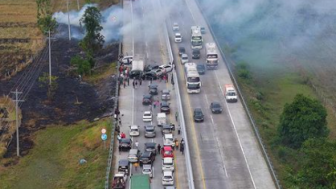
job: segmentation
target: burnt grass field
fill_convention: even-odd
[[[114,102],[111,97],[115,94],[116,78],[111,76],[99,80],[99,84],[93,85],[79,80],[78,76],[71,71],[70,66],[70,58],[81,52],[78,46],[78,41],[73,40],[70,42],[64,39],[58,39],[53,42],[52,49],[52,75],[57,76],[57,88],[52,98],[49,99],[47,95],[47,87],[36,81],[21,107],[22,113],[22,124],[20,128],[20,148],[22,156],[26,155],[34,145],[33,141],[30,138],[33,132],[44,128],[50,125],[68,125],[81,120],[87,120],[92,121],[96,118],[102,117],[112,111]],[[99,66],[107,65],[117,60],[118,52],[118,42],[106,47],[96,54]],[[20,77],[30,66],[34,65],[34,61],[33,63],[13,77],[9,80],[5,81],[0,81],[0,95],[7,95],[13,87]],[[14,133],[13,139],[9,146],[4,158],[8,158],[16,156],[16,138]],[[48,57],[47,55],[40,77],[44,72],[49,73],[48,63]]]

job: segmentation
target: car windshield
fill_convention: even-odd
[[[228,94],[227,92],[228,96],[235,96],[237,95],[233,92],[229,92]]]
[[[165,151],[164,154],[167,155],[171,155],[173,153],[170,151]],[[164,163],[167,165],[171,165],[173,164]]]
[[[190,89],[199,89],[200,87],[200,85],[199,84],[195,84],[189,83],[187,88]]]
[[[151,116],[151,113],[145,113],[144,116]]]
[[[203,65],[197,65],[197,69],[201,69],[201,70],[205,69],[205,66]]]
[[[143,172],[151,172],[151,169],[143,169]]]
[[[170,176],[164,176],[164,179],[168,180],[172,180],[172,177]]]
[[[146,128],[146,132],[147,131],[151,132],[154,131],[154,128]]]
[[[182,56],[183,61],[184,60],[188,60],[188,57],[186,56]]]
[[[196,116],[202,116],[203,115],[201,111],[200,110],[196,110],[195,113]]]
[[[137,129],[133,128],[135,129],[131,129],[132,133],[133,131],[137,132],[139,130]]]
[[[188,77],[187,80],[187,82],[199,82],[200,80],[200,78],[198,77]]]
[[[164,165],[173,165],[173,162],[167,162],[169,163],[165,162],[164,161]],[[166,152],[165,154],[167,154]],[[171,153],[170,152],[170,154],[171,154]]]
[[[213,108],[220,108],[221,107],[220,104],[214,103],[213,106]]]

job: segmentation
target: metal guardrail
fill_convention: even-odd
[[[218,48],[220,51],[223,58],[225,62],[224,62],[226,66],[228,69],[230,76],[233,81],[235,86],[237,89],[245,110],[248,116],[253,127],[253,129],[257,137],[260,147],[262,148],[263,154],[266,160],[268,167],[271,172],[273,179],[275,182],[277,189],[281,189],[282,187],[277,177],[276,171],[275,171],[271,162],[264,144],[261,137],[260,136],[258,128],[256,124],[248,107],[242,92],[234,75],[233,71],[232,71],[224,53],[222,49],[223,48]],[[199,8],[204,18],[205,19],[209,29],[218,47],[220,47],[219,42],[209,23],[210,23],[208,19],[204,13],[198,1],[199,0],[195,0],[195,1]]]
[[[109,148],[109,153],[107,163],[105,181],[104,188],[107,189],[109,189],[110,185],[110,175],[113,170],[111,170],[112,168],[113,159],[114,151],[115,131],[115,126],[119,123],[116,121],[114,121],[114,114],[115,110],[118,106],[119,100],[119,86],[120,88],[119,79],[120,74],[119,69],[119,65],[120,67],[119,61],[117,61],[117,66],[116,71],[117,69],[116,80],[116,87],[114,99],[114,105],[112,114],[111,119],[111,136]],[[119,40],[119,42],[118,57],[122,52],[122,35]],[[119,0],[119,4],[122,8],[123,6],[123,0]]]
[[[185,145],[185,158],[187,170],[188,182],[189,189],[193,189],[195,188],[194,183],[193,172],[191,164],[189,147],[187,135],[186,131],[184,115],[183,111],[182,102],[179,89],[178,77],[177,76],[176,70],[174,70],[173,73],[174,80],[175,86],[175,92],[177,99],[178,109],[179,113],[179,117],[178,121],[181,128],[182,134],[183,139],[184,137]],[[165,25],[164,23],[164,34],[165,36],[168,53],[169,59],[172,64],[174,63],[174,59],[171,46],[166,23]],[[159,0],[159,4],[161,8],[162,6],[160,0]]]

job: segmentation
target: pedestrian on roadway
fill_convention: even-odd
[[[132,85],[133,83],[133,88],[135,88],[135,81],[133,79]]]
[[[175,139],[174,143],[175,142],[176,149],[177,151],[179,147],[179,143],[177,139]]]
[[[184,152],[184,145],[181,144],[180,149],[181,154],[182,153],[183,156]]]
[[[126,81],[124,79],[123,83],[124,89],[126,86]]]
[[[137,171],[138,165],[139,167],[139,163],[137,162],[136,162],[134,164],[135,171]]]
[[[178,121],[178,111],[177,113],[176,111],[175,116],[176,121]]]
[[[129,77],[127,75],[127,81],[129,87]]]
[[[181,133],[181,127],[182,126],[178,125],[178,135],[182,134]]]
[[[140,143],[136,140],[135,144],[136,148],[137,150],[139,145],[139,144]]]
[[[139,81],[139,84],[142,85],[142,79],[140,77]]]
[[[158,153],[159,155],[161,152],[161,145],[159,143],[157,147]]]

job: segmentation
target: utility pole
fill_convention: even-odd
[[[79,0],[77,0],[78,11],[79,9],[80,11]]]
[[[67,5],[68,19],[68,23],[69,37],[69,41],[71,41],[71,30],[70,23],[69,10],[69,0],[67,0]]]
[[[18,95],[22,93],[23,92],[18,92],[18,91],[17,87],[15,92],[11,92],[15,94],[15,101],[14,99],[16,106],[15,105],[16,109],[16,130],[17,146],[17,156],[20,156],[19,143],[19,127],[18,112],[18,104],[19,102],[23,102],[25,100],[19,100]]]
[[[49,84],[51,87],[52,82],[51,84],[52,81],[51,80],[52,71],[51,73],[51,43],[50,42],[51,38],[50,33],[50,28],[48,32],[49,36],[48,40],[49,42]]]

